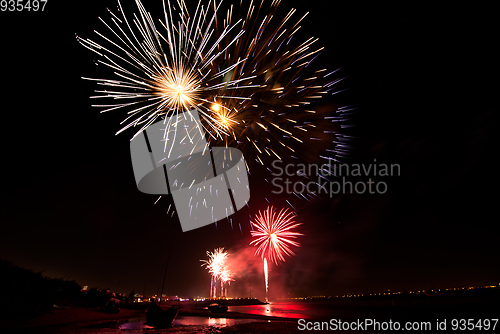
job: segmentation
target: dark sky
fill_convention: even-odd
[[[496,130],[499,108],[498,20],[493,18],[494,7],[426,7],[352,6],[323,1],[286,1],[282,6],[310,12],[303,26],[305,34],[317,36],[326,50],[317,61],[330,69],[342,67],[346,92],[333,102],[357,105],[353,131],[358,137],[351,162],[366,163],[374,161],[400,164],[401,175],[384,179],[389,189],[384,195],[341,195],[297,204],[303,237],[296,256],[271,269],[271,285],[276,296],[329,294],[500,283],[499,252],[496,229],[497,205]],[[235,268],[248,271],[232,283],[232,294],[242,296],[262,296],[261,262],[247,250],[250,239],[248,217],[265,207],[264,190],[254,179],[250,205],[233,216],[233,230],[227,220],[182,234],[178,218],[166,213],[172,198],[166,197],[153,206],[157,196],[140,193],[136,188],[130,159],[129,138],[132,133],[115,136],[122,115],[98,113],[89,97],[96,87],[80,78],[95,73],[94,55],[76,42],[75,35],[93,38],[92,29],[103,28],[96,17],[109,17],[105,7],[115,8],[115,1],[66,2],[50,0],[43,13],[1,12],[2,111],[3,191],[0,221],[0,258],[53,277],[64,277],[82,284],[128,293],[133,289],[141,293],[146,281],[146,293],[155,293],[160,285],[166,261],[170,257],[166,293],[184,295],[208,295],[209,276],[199,263],[206,251],[223,246],[232,253]]]

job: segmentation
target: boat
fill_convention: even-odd
[[[146,312],[146,318],[147,320],[146,325],[151,326],[157,328],[172,328],[172,323],[175,319],[181,307],[175,308],[177,307],[171,306],[169,309],[165,310],[162,309],[153,301],[149,306]]]
[[[229,307],[224,304],[213,303],[208,306],[207,307],[210,312],[215,313],[222,313],[227,312],[228,308]]]

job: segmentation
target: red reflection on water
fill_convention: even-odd
[[[308,305],[305,303],[295,303],[277,302],[273,302],[266,305],[237,306],[230,306],[229,311],[245,313],[251,314],[271,316],[291,318],[302,319],[309,319],[311,318]]]

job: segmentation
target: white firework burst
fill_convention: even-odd
[[[255,86],[241,85],[255,76],[245,76],[233,81],[227,74],[246,59],[241,59],[221,69],[219,58],[225,57],[224,52],[245,32],[238,28],[242,19],[233,24],[226,24],[222,31],[215,34],[216,17],[220,4],[211,6],[209,1],[205,7],[199,1],[194,16],[190,16],[183,0],[176,1],[180,9],[177,19],[170,0],[163,1],[164,20],[159,20],[163,30],[158,29],[151,15],[139,0],[135,1],[140,15],[134,14],[132,21],[126,17],[121,4],[118,0],[118,15],[111,11],[111,24],[100,18],[111,34],[110,38],[97,31],[94,32],[106,43],[98,43],[90,39],[76,37],[80,43],[100,56],[98,63],[106,66],[113,70],[115,79],[83,78],[94,81],[105,89],[96,90],[96,94],[92,98],[112,100],[109,104],[96,104],[92,106],[103,108],[102,112],[114,110],[126,110],[128,116],[120,123],[124,125],[117,134],[129,128],[140,126],[135,136],[164,115],[168,117],[178,113],[195,110],[203,117],[211,128],[206,132],[213,136],[219,136],[227,133],[228,124],[223,116],[231,111],[223,105],[215,103],[219,99],[249,99],[240,95],[219,96],[220,89],[242,89]],[[213,106],[217,104],[217,112]]]

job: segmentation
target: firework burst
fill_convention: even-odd
[[[243,30],[237,28],[241,20],[226,26],[215,36],[214,29],[218,7],[215,3],[211,14],[209,3],[204,7],[199,3],[194,15],[190,16],[183,0],[176,1],[179,9],[176,14],[170,1],[163,1],[164,20],[160,22],[163,32],[158,29],[152,17],[139,0],[135,1],[140,15],[135,14],[132,22],[128,19],[119,0],[118,1],[119,14],[111,12],[111,24],[101,19],[111,36],[95,32],[104,41],[100,43],[76,36],[80,43],[100,56],[98,63],[113,69],[115,79],[86,79],[96,81],[99,86],[105,86],[106,90],[96,90],[95,98],[107,99],[111,104],[95,104],[104,112],[114,110],[123,110],[129,115],[121,123],[126,125],[118,133],[132,127],[141,126],[136,135],[154,122],[161,116],[171,116],[175,113],[196,110],[210,127],[208,133],[214,136],[222,136],[225,125],[215,118],[211,106],[215,100],[221,87],[228,89],[245,89],[239,82],[249,80],[253,76],[246,76],[236,81],[229,78],[225,75],[240,63],[238,61],[223,69],[218,66],[224,56],[223,52],[243,34]],[[246,99],[242,96],[223,97],[231,98]],[[221,45],[223,38],[227,44]],[[219,106],[224,110],[224,105]]]
[[[292,231],[295,228],[301,224],[294,221],[295,213],[287,209],[283,209],[277,213],[271,205],[264,211],[257,214],[254,221],[250,223],[256,230],[251,230],[251,234],[255,239],[249,243],[257,247],[256,254],[261,256],[263,260],[266,294],[266,303],[268,299],[269,277],[268,258],[276,264],[280,261],[285,261],[285,255],[291,256],[295,254],[290,248],[290,246],[300,247],[300,244],[292,239],[304,234]]]
[[[118,133],[130,128],[140,127],[135,136],[161,117],[169,117],[178,112],[197,110],[211,142],[223,142],[227,145],[237,145],[250,154],[250,161],[254,160],[263,165],[267,159],[308,158],[313,155],[311,150],[298,149],[302,144],[311,145],[315,151],[329,146],[336,136],[331,122],[346,120],[345,110],[329,111],[325,114],[313,108],[311,103],[327,94],[336,94],[339,90],[338,83],[342,78],[336,77],[335,72],[320,68],[313,70],[311,64],[324,48],[314,46],[318,39],[311,38],[301,42],[295,37],[305,16],[298,16],[294,8],[281,18],[278,14],[279,0],[257,4],[252,1],[223,7],[222,2],[208,0],[204,6],[200,0],[191,15],[184,0],[163,1],[163,18],[158,24],[140,1],[135,0],[138,12],[131,19],[126,16],[119,0],[117,13],[110,11],[111,17],[108,21],[101,20],[108,34],[96,31],[100,41],[77,37],[79,43],[99,55],[98,63],[112,70],[114,79],[86,79],[95,81],[100,88],[92,98],[109,101],[93,105],[105,111],[122,111],[127,114]]]
[[[295,255],[290,246],[300,247],[300,244],[293,239],[304,234],[292,231],[293,229],[302,224],[294,222],[295,213],[284,208],[277,213],[271,205],[264,212],[259,212],[251,223],[255,230],[251,231],[251,234],[255,239],[249,244],[257,247],[256,254],[261,256],[263,259],[267,258],[276,264],[280,261],[285,261],[285,256]]]
[[[218,248],[211,252],[207,251],[208,260],[199,260],[205,263],[201,264],[207,269],[212,276],[211,277],[210,297],[213,298],[217,297],[217,283],[220,282],[221,294],[224,294],[224,284],[227,282],[232,281],[232,274],[230,270],[227,265],[228,252],[223,249],[225,248]]]
[[[347,121],[347,115],[342,109],[334,110],[330,108],[314,108],[314,102],[326,95],[339,92],[339,83],[342,79],[337,76],[336,71],[329,71],[324,68],[314,68],[314,61],[324,48],[315,46],[318,40],[313,37],[301,42],[296,36],[307,14],[299,16],[296,10],[292,9],[285,15],[279,15],[280,0],[268,2],[240,2],[239,7],[228,9],[223,26],[243,17],[242,28],[246,32],[224,52],[228,61],[241,60],[227,75],[233,80],[244,83],[248,87],[243,90],[230,89],[221,89],[220,95],[227,98],[219,100],[227,113],[232,114],[230,134],[223,139],[226,145],[238,146],[248,154],[247,160],[266,166],[272,159],[290,160],[317,161],[321,159],[318,152],[324,152],[340,134],[340,126],[332,123]],[[227,36],[223,45],[229,44],[231,40]],[[244,79],[251,73],[251,80]],[[330,153],[336,154],[337,150],[333,149]],[[309,149],[302,149],[305,144]],[[240,100],[239,96],[246,97]]]

